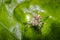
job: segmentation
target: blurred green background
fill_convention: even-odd
[[[60,40],[60,0],[0,0],[0,40]],[[31,28],[33,26],[26,24],[23,23],[27,23],[27,22],[32,20],[32,13],[39,13],[39,16],[40,14],[43,18],[43,20],[46,16],[50,16],[49,17],[46,21],[43,22],[46,24],[43,25],[41,34]],[[27,29],[26,27],[27,25]]]

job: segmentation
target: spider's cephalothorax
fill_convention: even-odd
[[[35,15],[34,17],[33,15],[33,19],[32,22],[33,26],[38,26],[39,25],[41,20],[41,16],[39,15]]]

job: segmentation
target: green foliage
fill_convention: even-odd
[[[10,4],[12,0],[5,0],[6,5],[7,4]]]
[[[60,0],[28,0],[22,1],[18,0],[20,1],[16,0],[0,0],[0,40],[60,40]],[[31,26],[33,25],[28,24],[28,19],[26,18],[30,17],[29,20],[30,21],[31,21],[33,16],[32,17],[32,13],[34,13],[35,11],[36,15],[37,13],[42,16],[42,20],[44,23],[43,28],[42,26],[41,32],[38,31]],[[42,10],[43,8],[44,12],[37,12],[37,10],[35,10],[36,5],[38,5],[41,9]],[[34,6],[31,11],[30,8],[31,10],[30,6],[33,5]],[[48,15],[48,19],[47,17]],[[20,35],[21,33],[21,37]],[[32,12],[29,12],[30,11]],[[33,9],[34,8],[34,10]]]

